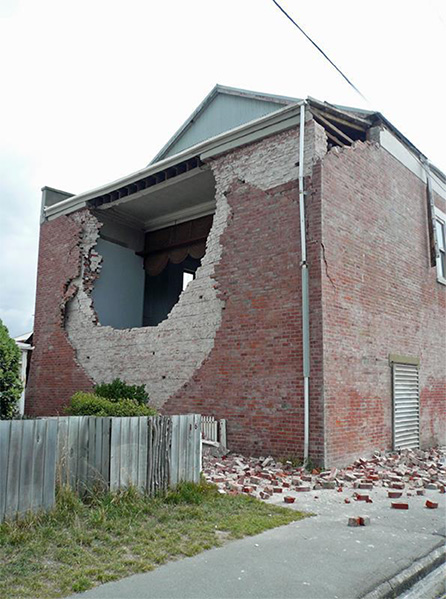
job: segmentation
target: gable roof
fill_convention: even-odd
[[[151,164],[176,154],[205,140],[249,122],[300,101],[300,99],[285,96],[249,91],[217,84],[196,109],[152,160]]]
[[[199,168],[210,159],[230,150],[299,125],[300,121],[300,105],[306,104],[314,120],[324,127],[330,145],[351,145],[356,140],[365,140],[367,131],[373,126],[378,126],[390,132],[412,156],[410,169],[424,181],[426,166],[435,177],[433,182],[437,192],[446,197],[446,175],[431,163],[403,134],[378,112],[343,106],[320,101],[310,97],[305,100],[269,94],[264,94],[217,85],[148,166],[114,181],[74,196],[51,188],[44,188],[43,205],[44,218],[55,218],[62,214],[67,214],[87,205],[94,208],[126,198],[142,197],[146,189],[165,183],[169,179],[192,169]],[[196,141],[192,141],[192,134],[197,135],[199,130],[193,128],[205,115],[206,109],[214,99],[223,96],[235,96],[240,103],[236,106],[238,113],[245,111],[244,118],[239,117],[242,123],[234,126],[223,116],[221,120],[222,129],[215,133],[208,132]],[[253,117],[250,111],[253,105],[252,100],[271,104],[262,116]],[[48,189],[59,193],[66,198],[49,204],[45,202],[45,191]],[[390,149],[386,141],[386,148],[407,167],[407,156],[397,148]],[[183,138],[190,131],[189,144]],[[177,144],[182,141],[186,145],[181,150]]]

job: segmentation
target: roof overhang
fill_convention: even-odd
[[[68,198],[51,206],[44,208],[45,217],[51,219],[63,214],[67,214],[85,207],[89,201],[111,194],[122,189],[122,197],[136,198],[135,194],[141,191],[137,189],[139,184],[158,176],[162,179],[156,186],[166,180],[168,171],[189,161],[197,160],[202,163],[230,150],[263,138],[267,136],[293,127],[299,124],[301,102],[284,108],[207,140],[175,155],[148,166],[127,176],[89,191]],[[132,186],[136,187],[133,191]]]
[[[446,176],[429,162],[425,156],[387,120],[379,113],[346,108],[319,101],[310,97],[211,138],[172,156],[152,164],[127,176],[89,191],[69,197],[44,208],[45,219],[53,219],[63,214],[68,214],[87,206],[96,210],[107,211],[109,215],[126,220],[129,225],[147,230],[168,225],[174,216],[178,221],[188,218],[196,218],[212,212],[213,193],[213,178],[205,163],[220,155],[273,134],[298,126],[300,122],[300,106],[304,103],[308,105],[316,120],[322,123],[327,119],[336,122],[336,118],[364,131],[373,126],[381,126],[391,131],[420,163],[431,169],[439,179],[446,183]]]

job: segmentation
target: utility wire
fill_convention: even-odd
[[[366,101],[368,101],[363,94],[359,90],[347,77],[326,54],[310,37],[293,19],[279,4],[276,0],[272,0],[273,2],[279,9],[302,33],[316,48],[325,58],[339,73],[354,90]]]

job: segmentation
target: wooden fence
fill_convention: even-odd
[[[226,419],[217,420],[213,417],[207,416],[201,416],[201,427],[203,438],[213,442],[217,442],[221,444],[225,448],[227,447],[226,432]]]
[[[13,420],[9,421],[0,421],[0,522],[6,517],[27,512],[50,509],[54,505],[57,444],[57,422],[48,420]]]
[[[201,415],[191,415],[117,418],[99,418],[86,416],[50,418],[41,420],[7,421],[0,422],[0,521],[5,517],[30,510],[47,509],[54,505],[56,481],[63,485],[67,485],[81,494],[98,487],[112,491],[133,486],[150,495],[164,491],[182,481],[199,482],[201,467]]]

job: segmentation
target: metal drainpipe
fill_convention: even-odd
[[[301,272],[302,294],[302,337],[303,359],[304,404],[304,464],[308,464],[309,452],[309,383],[310,371],[309,348],[309,284],[306,243],[305,191],[304,188],[304,139],[305,117],[305,102],[301,104],[300,111],[299,150],[299,201],[300,223],[301,249]]]

